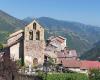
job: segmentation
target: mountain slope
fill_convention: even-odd
[[[84,53],[81,57],[81,59],[94,60],[100,60],[100,41],[98,42],[95,44],[94,43],[94,47],[88,51]]]
[[[0,11],[0,41],[1,43],[6,42],[8,35],[13,32],[23,27],[24,27],[25,23],[22,21],[14,17],[9,15],[9,14],[6,13],[1,10]]]
[[[12,16],[11,16],[8,14],[0,10],[0,30],[7,31],[11,31],[11,32],[22,27],[24,27],[25,23],[22,23],[24,22],[20,20]]]

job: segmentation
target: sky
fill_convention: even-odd
[[[61,20],[74,21],[83,23],[88,24],[99,26],[100,26],[100,0],[0,0],[0,9],[17,18],[22,19],[23,19],[27,17],[49,17]]]

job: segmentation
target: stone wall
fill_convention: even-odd
[[[33,62],[33,61],[36,57],[38,60],[38,64],[43,64],[44,60],[44,41],[25,41],[24,48],[25,46],[24,50],[25,56],[24,55],[25,60],[24,58],[25,61],[24,61],[26,65],[30,65],[28,64],[34,65]]]
[[[37,63],[36,65],[38,65],[43,64],[44,60],[44,50],[45,46],[44,35],[44,30],[42,26],[40,25],[34,20],[34,21],[25,27],[24,43],[24,61],[26,65],[35,65],[34,63],[34,59]],[[39,32],[39,37],[38,35],[39,39],[37,39],[37,38],[37,32]],[[30,40],[30,34],[31,32],[31,37],[32,37]],[[34,25],[35,23],[35,27],[34,29]]]
[[[36,32],[39,31],[40,33],[40,40],[44,40],[44,28],[35,21],[33,21],[33,22],[26,26],[25,29],[25,40],[29,40],[29,31],[33,31],[33,40],[36,40]],[[36,29],[37,30],[33,29],[33,24],[36,23]]]
[[[24,53],[23,49],[24,51],[23,47],[24,48],[23,40],[24,38],[24,34],[23,30],[20,30],[10,35],[8,40],[7,43],[8,48],[9,46],[10,54],[10,58],[14,60],[18,60],[23,58],[23,53],[24,55],[23,51]]]

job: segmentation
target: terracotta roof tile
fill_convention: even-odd
[[[96,61],[81,61],[81,67],[79,68],[84,69],[92,69],[97,68],[95,69],[100,68],[100,62]]]
[[[59,63],[63,62],[62,63],[64,67],[66,67],[70,68],[74,68],[87,69],[96,69],[100,68],[100,62],[96,61],[86,61],[72,60],[66,60],[65,58],[61,58],[60,60],[59,58]]]
[[[73,68],[80,68],[81,64],[80,61],[76,60],[72,60],[60,59],[60,63],[61,61],[64,67]]]

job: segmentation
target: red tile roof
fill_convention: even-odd
[[[62,62],[63,66],[69,68],[80,68],[81,64],[80,61],[76,60],[70,60],[62,59],[58,61]]]
[[[80,68],[83,69],[96,69],[100,68],[100,62],[96,61],[81,61],[81,65]]]
[[[66,60],[64,57],[63,59],[59,59],[60,64],[62,61],[63,66],[67,68],[75,68],[86,69],[90,70],[88,69],[99,69],[100,67],[100,62],[96,61],[86,61],[72,60]]]

